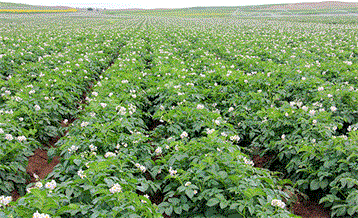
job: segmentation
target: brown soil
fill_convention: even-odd
[[[19,199],[21,197],[19,193],[18,194],[17,190],[13,190],[12,193],[11,198],[12,196],[13,201],[17,201],[17,199]]]
[[[296,194],[296,196],[298,200],[290,208],[293,213],[302,217],[303,218],[330,218],[330,211],[322,205],[320,205],[316,202],[312,200],[306,199],[299,195],[297,196]],[[258,153],[257,155],[253,155],[252,158],[255,167],[261,168],[265,168],[267,163],[274,159],[274,155],[271,155],[265,154],[261,157]]]
[[[291,209],[292,209],[293,213],[302,217],[303,218],[331,218],[329,209],[323,207],[325,206],[321,205],[320,205],[316,202],[308,200],[306,200],[301,197],[299,197],[298,201],[293,205]]]
[[[60,157],[59,156],[55,156],[52,161],[48,163],[48,158],[47,151],[40,148],[36,149],[33,155],[29,157],[28,165],[26,169],[27,173],[31,176],[31,181],[28,183],[32,183],[36,181],[35,177],[33,175],[34,173],[39,176],[40,180],[45,179],[45,178],[53,169],[60,161]]]
[[[253,155],[252,159],[254,163],[254,166],[260,168],[265,168],[267,163],[271,161],[274,157],[273,155],[264,154],[263,156],[259,155]]]

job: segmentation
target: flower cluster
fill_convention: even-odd
[[[142,165],[141,165],[138,163],[137,163],[134,165],[144,173],[145,171],[146,173],[146,167]]]
[[[72,145],[69,149],[68,147],[68,151],[71,153],[72,153],[78,150],[79,147],[74,145]]]
[[[249,165],[254,166],[254,162],[251,160],[250,160],[244,156],[241,156],[240,154],[239,158],[243,160],[245,164]]]
[[[26,137],[24,136],[18,136],[17,139],[19,142],[26,141]]]
[[[42,182],[39,181],[35,183],[35,187],[38,188],[42,188],[43,186]]]
[[[238,142],[241,138],[237,135],[233,135],[235,136],[231,136],[230,139],[231,141]]]
[[[180,139],[181,137],[182,139],[188,137],[188,133],[185,131],[180,135]]]
[[[12,201],[12,197],[10,196],[4,197],[6,196],[0,196],[0,208],[7,205],[8,204]]]
[[[41,107],[38,105],[36,105],[35,104],[34,109],[37,111],[41,110]]]
[[[117,155],[115,153],[111,152],[106,152],[105,157],[106,158],[110,157],[114,157]]]
[[[177,170],[172,169],[172,167],[170,167],[169,172],[170,175],[173,176],[176,174],[177,174]]]
[[[89,125],[89,122],[82,122],[81,125],[81,127],[85,127]]]
[[[45,184],[45,188],[52,190],[56,188],[56,184],[57,185],[55,180],[50,181],[52,182],[48,182]]]
[[[157,155],[161,155],[162,153],[162,149],[163,148],[159,147],[155,150],[155,152]]]
[[[86,175],[85,175],[83,170],[81,168],[77,173],[78,176],[82,179],[86,177]]]
[[[276,206],[281,208],[284,209],[286,205],[283,201],[277,199],[273,199],[271,202],[272,207],[273,206]]]
[[[112,194],[120,192],[122,192],[122,187],[117,183],[113,185],[109,190]]]
[[[13,136],[10,134],[5,134],[5,139],[9,141],[12,141],[13,140]]]
[[[98,151],[97,150],[97,146],[95,146],[92,144],[90,144],[89,147],[91,151],[92,152]]]
[[[207,133],[208,135],[213,133],[215,130],[216,129],[207,129]]]
[[[118,106],[117,105],[116,110],[118,110],[118,113],[122,115],[125,115],[126,114],[126,110],[128,110],[124,107],[122,106]]]
[[[33,215],[33,217],[31,218],[49,218],[51,217],[47,214],[42,213],[40,214],[37,210]]]
[[[136,111],[136,106],[132,104],[129,104],[129,109],[128,107],[129,113],[130,115],[134,114]]]
[[[197,107],[197,109],[204,109],[204,105],[200,104],[198,104]]]

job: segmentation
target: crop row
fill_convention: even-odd
[[[218,213],[236,216],[266,216],[287,217],[291,213],[278,207],[285,207],[280,198],[289,199],[288,194],[279,190],[279,186],[284,184],[267,170],[253,167],[252,163],[236,144],[241,138],[236,135],[233,126],[229,124],[217,113],[209,110],[199,101],[195,93],[204,95],[191,85],[186,85],[185,96],[179,95],[176,86],[180,87],[194,78],[207,80],[199,75],[190,75],[184,71],[165,73],[158,71],[161,67],[186,69],[191,62],[181,61],[157,65],[162,54],[161,45],[153,41],[158,35],[147,26],[146,33],[138,33],[122,48],[123,52],[118,61],[102,75],[104,79],[97,83],[89,99],[89,104],[86,108],[87,113],[75,122],[67,135],[57,143],[60,153],[64,159],[49,176],[53,176],[56,185],[50,193],[51,186],[39,188],[44,184],[40,183],[10,208],[18,214],[32,214],[37,210],[55,217],[75,216],[80,217],[155,217],[175,215],[186,216],[214,215]],[[38,198],[47,199],[40,205],[35,203]],[[182,59],[178,53],[173,59]],[[273,202],[280,202],[277,206]]]
[[[64,134],[64,126],[79,114],[80,102],[85,92],[117,55],[121,47],[125,42],[126,34],[133,29],[130,28],[122,33],[115,33],[107,34],[105,38],[103,33],[93,32],[82,33],[83,36],[87,36],[87,43],[78,44],[63,49],[69,49],[62,55],[47,56],[42,57],[43,62],[29,62],[19,67],[10,66],[13,71],[2,84],[3,100],[1,107],[1,136],[0,158],[1,162],[0,175],[0,194],[9,195],[15,188],[22,196],[25,192],[25,183],[29,177],[26,172],[27,157],[33,154],[34,148],[42,148],[41,144],[49,145],[50,140]],[[123,26],[122,30],[128,27]],[[38,66],[33,69],[34,65]]]
[[[236,35],[238,26],[235,26],[223,35],[214,34],[208,28],[206,32],[182,30],[173,31],[176,36],[185,35],[187,41],[175,37],[168,36],[173,44],[179,39],[180,53],[185,54],[184,59],[191,60],[192,72],[201,72],[210,81],[215,81],[214,85],[200,82],[195,94],[206,102],[216,104],[215,110],[221,112],[227,121],[236,127],[236,132],[242,139],[239,144],[250,156],[265,155],[270,161],[266,163],[266,167],[283,173],[283,178],[292,180],[301,191],[318,195],[319,201],[332,208],[332,216],[353,215],[357,213],[357,186],[356,167],[357,117],[357,97],[356,51],[349,50],[352,46],[344,34],[338,33],[341,29],[326,30],[325,35],[315,31],[309,32],[306,37],[311,41],[301,39],[292,32],[285,32],[278,26],[270,30],[260,27],[253,32],[249,31],[256,36],[245,36],[245,27],[241,29],[241,35]],[[332,40],[328,41],[325,36],[334,36],[340,43],[332,44]],[[184,44],[189,44],[195,42],[196,49],[189,50]],[[305,56],[295,59],[300,53],[306,53]],[[310,47],[319,47],[320,49],[308,51]],[[194,78],[190,78],[191,83],[199,82]],[[276,47],[283,51],[274,53]],[[295,46],[291,46],[301,41],[305,42]],[[222,27],[214,26],[214,31]],[[250,52],[250,56],[242,54]],[[201,97],[199,93],[207,93]],[[275,42],[268,45],[267,41]],[[326,45],[336,45],[331,48]],[[276,42],[274,37],[281,40]],[[268,50],[262,51],[263,46]],[[210,76],[203,72],[210,72]],[[335,53],[330,54],[327,50]],[[181,88],[180,92],[185,93]],[[288,42],[282,40],[286,38]]]
[[[311,195],[316,194],[321,202],[332,209],[332,216],[353,216],[357,214],[358,189],[356,144],[357,140],[357,52],[354,46],[357,41],[356,33],[350,26],[340,25],[334,26],[328,25],[296,24],[292,22],[271,22],[261,23],[257,20],[223,19],[189,20],[150,18],[137,29],[122,48],[119,57],[109,70],[105,71],[88,98],[85,112],[74,122],[66,136],[57,143],[58,147],[50,150],[50,156],[58,154],[64,157],[48,178],[53,177],[53,182],[40,181],[19,201],[11,203],[5,213],[25,215],[39,211],[55,217],[156,217],[181,216],[200,217],[205,216],[262,217],[294,217],[288,210],[293,200],[291,182],[298,190]],[[250,159],[265,155],[267,162],[255,165]],[[257,166],[280,172],[276,174]],[[65,90],[66,95],[73,90]],[[102,57],[108,57],[110,51]]]

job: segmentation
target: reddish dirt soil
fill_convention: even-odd
[[[275,156],[266,154],[261,157],[260,155],[255,155],[252,157],[253,163],[254,161],[254,166],[260,168],[264,168],[266,163],[267,163],[273,159],[274,157]]]
[[[34,173],[39,176],[40,180],[45,179],[45,178],[53,169],[60,161],[60,157],[59,156],[55,156],[52,161],[49,163],[48,162],[47,150],[38,149],[36,149],[34,153],[34,155],[30,156],[28,160],[29,160],[28,165],[26,169],[27,173],[31,176],[31,180],[30,183],[34,182],[36,181],[34,177],[33,176]]]
[[[276,5],[266,8],[263,9],[266,10],[301,10],[328,9],[336,9],[353,8],[358,7],[358,3],[348,2],[328,1],[325,2],[299,3],[283,5]]]
[[[320,205],[316,202],[311,201],[302,199],[303,198],[299,199],[291,208],[294,214],[301,216],[303,218],[330,218],[330,213],[329,209],[323,207],[323,205]]]
[[[292,211],[295,215],[299,215],[303,218],[330,218],[330,211],[322,205],[320,205],[316,202],[308,199],[307,200],[300,196],[298,196],[298,200],[291,206],[290,211]],[[260,168],[265,168],[265,165],[275,157],[271,155],[266,154],[261,157],[260,155],[253,155],[252,159],[254,162],[254,166]]]
[[[21,197],[19,193],[18,194],[17,190],[13,190],[12,193],[11,198],[12,196],[13,201],[17,201],[17,199],[19,199]]]

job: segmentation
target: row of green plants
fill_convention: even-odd
[[[357,51],[353,48],[358,39],[356,32],[349,26],[302,24],[271,21],[267,23],[244,19],[205,19],[189,20],[152,18],[134,32],[132,38],[124,38],[125,43],[118,60],[110,69],[102,74],[101,80],[87,99],[88,106],[79,119],[74,122],[67,136],[58,142],[59,149],[50,149],[49,155],[60,154],[63,158],[60,165],[47,177],[56,181],[44,180],[17,202],[13,202],[4,212],[11,215],[42,213],[57,217],[129,217],[158,217],[165,216],[216,217],[220,216],[245,217],[294,217],[289,211],[290,206],[295,200],[291,185],[304,193],[318,193],[319,201],[332,209],[331,217],[356,216],[358,199],[356,158],[357,130]],[[258,155],[268,157],[264,167],[276,173],[256,167],[250,159]],[[64,86],[62,94],[67,95],[73,91]],[[21,150],[30,146],[20,142]],[[40,205],[36,204],[39,199],[44,203]],[[62,90],[58,87],[53,87],[55,91]],[[110,51],[102,56],[108,57]]]
[[[187,68],[190,62],[182,63],[155,65],[161,52],[159,43],[154,42],[157,32],[150,30],[149,26],[127,43],[122,49],[122,56],[111,68],[102,74],[104,80],[99,81],[94,87],[92,94],[88,99],[89,103],[84,114],[74,122],[68,134],[56,144],[60,147],[49,150],[49,154],[59,154],[64,158],[50,175],[56,181],[54,189],[37,186],[47,185],[46,181],[41,181],[41,185],[31,184],[28,188],[33,187],[26,195],[16,202],[12,202],[6,213],[14,216],[18,215],[33,214],[37,211],[55,217],[149,217],[178,216],[187,217],[216,216],[253,217],[251,216],[295,217],[287,209],[284,202],[288,203],[289,196],[283,189],[287,181],[281,181],[268,170],[252,167],[253,163],[236,144],[240,141],[232,125],[218,122],[224,121],[218,114],[199,107],[197,97],[187,98],[185,103],[173,109],[168,108],[170,100],[179,96],[173,85],[184,82],[176,76],[184,76],[188,73],[180,73],[173,75],[167,75],[157,71],[160,66]],[[36,203],[36,199],[41,199],[44,203],[40,205]],[[170,79],[172,83],[170,87],[164,84]],[[228,136],[222,136],[222,131],[227,132]],[[175,58],[181,59],[179,53]],[[207,128],[214,130],[202,131]],[[157,120],[157,115],[163,120]],[[197,128],[196,123],[202,125]]]
[[[181,53],[188,51],[184,58],[192,61],[191,67],[197,72],[210,72],[210,76],[205,73],[206,83],[201,81],[192,95],[208,103],[217,104],[213,109],[209,104],[204,106],[222,113],[227,121],[236,127],[236,132],[243,138],[239,144],[250,155],[269,155],[271,160],[265,164],[268,169],[282,172],[282,178],[289,179],[294,182],[296,187],[304,193],[319,192],[319,201],[332,209],[331,217],[352,216],[357,215],[356,198],[356,158],[357,104],[356,56],[347,49],[349,48],[345,33],[334,37],[347,46],[341,49],[341,44],[336,43],[334,47],[321,46],[321,50],[331,50],[339,54],[325,59],[320,50],[308,52],[308,57],[301,57],[296,61],[292,59],[294,51],[287,52],[295,43],[298,49],[307,53],[309,46],[325,45],[332,43],[319,33],[314,32],[307,36],[316,38],[308,42],[296,40],[289,44],[285,44],[281,42],[272,45],[262,41],[262,37],[227,35],[219,39],[214,33],[192,31],[190,35],[186,29],[185,36],[187,40],[179,39]],[[279,32],[274,29],[275,35],[269,35],[261,33],[264,37],[278,38],[292,37],[293,32]],[[249,50],[251,57],[240,55],[245,44],[250,45]],[[187,48],[182,44],[195,42],[196,50]],[[196,85],[197,80],[188,74],[185,79]],[[183,93],[189,93],[185,82],[179,90]],[[287,51],[285,52],[272,53],[273,46]],[[177,97],[173,98],[175,103],[188,98],[185,94],[181,99]],[[270,47],[269,54],[259,49],[263,46]],[[170,43],[175,43],[177,38],[169,37]],[[326,35],[334,34],[340,30],[334,29]],[[182,30],[177,30],[176,35],[184,35]],[[204,89],[205,95],[200,95],[200,89]],[[216,42],[221,39],[225,47]],[[233,27],[233,34],[238,31]]]
[[[14,216],[26,217],[28,214],[41,213],[56,217],[161,217],[147,196],[136,194],[137,186],[143,178],[141,169],[134,166],[138,162],[136,155],[145,154],[147,149],[141,144],[148,138],[143,134],[145,125],[140,108],[143,102],[138,101],[140,90],[140,83],[131,80],[145,65],[140,55],[146,49],[140,47],[140,40],[137,36],[127,40],[127,44],[122,47],[119,59],[111,68],[102,74],[103,79],[97,82],[88,98],[89,104],[81,118],[75,121],[68,134],[57,143],[58,149],[50,149],[49,154],[53,156],[57,153],[61,154],[63,160],[50,175],[56,182],[56,186],[51,190],[41,187],[29,185],[29,192],[17,202],[12,202],[5,213]],[[134,98],[129,90],[136,86],[138,98]],[[39,198],[45,199],[43,206],[36,203]],[[131,62],[134,58],[139,61]]]
[[[202,89],[201,84],[205,83],[214,85],[214,80],[209,81],[206,77],[208,72],[199,70],[193,71],[192,66],[201,56],[196,54],[195,44],[184,46],[187,35],[171,38],[172,33],[166,34],[157,29],[153,34],[152,38],[166,38],[167,40],[156,41],[152,40],[152,45],[157,51],[153,51],[153,78],[160,77],[155,87],[150,88],[148,93],[156,109],[152,111],[154,121],[161,122],[154,130],[149,132],[153,139],[151,143],[154,150],[155,167],[160,170],[169,168],[169,175],[164,178],[164,182],[161,177],[156,178],[156,169],[153,177],[155,182],[160,184],[160,193],[164,195],[164,201],[158,205],[160,211],[168,215],[186,217],[215,217],[219,216],[232,217],[295,217],[288,210],[284,202],[289,205],[291,200],[289,195],[285,192],[287,180],[280,180],[273,174],[267,170],[253,167],[253,163],[238,145],[241,139],[234,127],[216,109],[209,101],[210,90]],[[186,54],[182,51],[173,52],[177,47],[178,41],[182,42],[181,49],[187,49],[191,52]],[[189,202],[190,208],[188,212],[181,210]],[[273,202],[280,202],[279,207]],[[187,57],[193,55],[193,58]]]
[[[183,104],[191,96],[210,104],[204,106],[224,115],[227,121],[236,127],[236,131],[242,138],[239,144],[250,155],[269,155],[271,160],[265,165],[269,169],[282,172],[282,178],[291,179],[302,193],[319,193],[319,202],[332,209],[332,216],[353,216],[357,213],[355,200],[356,192],[355,159],[357,111],[356,103],[357,99],[355,57],[354,53],[349,54],[349,46],[344,34],[339,34],[334,38],[348,45],[341,50],[338,43],[334,49],[325,46],[320,48],[337,52],[338,55],[323,59],[321,51],[310,51],[308,58],[302,57],[296,61],[285,61],[293,52],[282,57],[282,53],[271,54],[268,59],[259,48],[252,47],[252,35],[248,40],[243,35],[219,38],[212,32],[183,29],[175,29],[176,24],[172,24],[173,30],[167,34],[167,40],[159,41],[161,53],[153,56],[158,67],[157,71],[163,71],[161,76],[171,74],[174,78],[176,70],[189,71],[182,83],[173,87],[178,90],[178,95],[167,95],[168,89],[173,83],[173,78],[162,80],[164,84],[158,99],[165,99],[168,103],[165,108],[170,108],[178,104]],[[332,44],[325,36],[312,31],[314,39],[297,47],[304,53],[310,47]],[[178,63],[183,62],[173,54],[179,53],[191,68],[182,69],[178,66],[169,67],[166,63]],[[245,58],[238,49],[249,43],[252,56]],[[188,128],[182,120],[179,125],[170,128],[171,132]],[[285,38],[289,33],[284,32],[270,37]],[[202,123],[193,121],[193,128],[200,130]],[[273,46],[291,48],[290,39],[285,46],[283,43]],[[333,29],[329,34],[335,34],[341,30]],[[224,47],[216,42],[222,39]],[[176,118],[180,110],[172,113]],[[184,113],[192,119],[191,112]],[[195,83],[194,92],[189,91]],[[232,35],[238,31],[234,27]],[[156,29],[162,35],[161,28]],[[203,74],[197,79],[196,74]],[[256,41],[262,40],[256,36]],[[163,119],[159,115],[156,119]]]
[[[31,175],[26,172],[27,158],[32,155],[36,148],[48,149],[43,145],[51,145],[50,142],[53,138],[64,135],[65,128],[81,110],[80,102],[84,98],[83,94],[88,90],[93,82],[98,79],[103,70],[116,58],[121,48],[125,43],[126,37],[134,27],[128,27],[123,24],[117,27],[128,30],[105,35],[99,31],[82,31],[81,36],[86,38],[87,43],[75,44],[77,36],[72,39],[71,46],[61,55],[48,56],[43,58],[43,62],[32,62],[13,69],[12,77],[2,81],[2,91],[6,94],[2,97],[4,101],[1,106],[0,129],[1,138],[0,153],[0,195],[10,195],[16,189],[21,196],[26,193],[25,186]],[[31,63],[39,66],[39,72],[32,72]],[[127,23],[133,26],[134,23]],[[62,34],[66,34],[66,30]]]
[[[331,217],[354,216],[358,213],[357,206],[357,169],[355,165],[356,160],[357,125],[358,113],[356,105],[357,101],[356,71],[354,67],[354,58],[338,63],[332,60],[323,59],[319,67],[314,69],[321,73],[307,71],[302,73],[293,69],[286,72],[277,73],[276,69],[283,68],[278,64],[273,64],[263,73],[256,73],[244,78],[240,77],[230,76],[231,89],[226,87],[225,99],[227,103],[223,102],[219,106],[222,110],[226,110],[231,124],[239,124],[238,131],[242,133],[244,141],[241,145],[247,148],[250,154],[271,155],[272,159],[265,166],[270,169],[283,172],[283,178],[292,180],[297,188],[305,193],[319,192],[319,202],[332,209]],[[223,58],[234,54],[222,55],[226,52],[211,50]],[[226,65],[230,66],[234,62],[227,59]],[[237,105],[230,113],[229,110],[232,105]],[[229,81],[225,80],[216,83],[224,83]],[[233,98],[226,98],[227,94]],[[248,85],[244,85],[246,80]],[[244,66],[248,66],[247,62]]]

